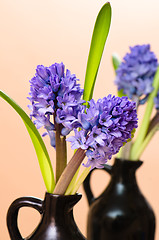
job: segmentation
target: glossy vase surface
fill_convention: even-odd
[[[105,169],[111,176],[110,182],[105,190],[99,197],[95,199],[92,193],[90,186],[90,177],[92,173],[91,171],[84,183],[84,187],[90,206],[88,217],[87,230],[87,239],[90,240],[154,240],[155,228],[155,216],[153,211],[149,204],[145,198],[142,194],[137,184],[136,179],[135,173],[137,169],[141,166],[142,162],[140,161],[132,161],[119,159],[115,159],[115,162],[113,166],[105,165]]]
[[[44,201],[40,199],[32,197],[25,197],[19,198],[12,203],[8,211],[7,218],[7,224],[11,240],[24,240],[19,231],[17,222],[18,212],[21,207],[31,207],[36,209],[41,215],[41,219],[39,224],[32,234],[24,239],[29,240],[85,240],[84,236],[80,232],[74,220],[73,213],[73,206],[80,200],[81,196],[80,194],[70,195],[66,196],[62,195],[55,195],[48,193],[46,193]]]

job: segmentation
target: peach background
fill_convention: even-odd
[[[41,64],[48,66],[55,62],[63,61],[67,68],[77,75],[83,85],[87,59],[92,32],[95,20],[98,13],[105,1],[89,0],[83,0],[79,1],[75,0],[44,0],[0,0],[0,30],[1,34],[0,41],[0,78],[1,88],[29,113],[27,106],[29,102],[26,98],[29,91],[29,79],[31,79],[35,72],[36,65]],[[23,123],[17,114],[12,110],[8,104],[1,100],[0,103],[1,122],[0,127],[1,138],[0,139],[0,150],[1,154],[0,167],[0,239],[4,240],[8,240],[9,237],[6,226],[6,216],[7,210],[12,201],[18,197],[31,195],[43,198],[45,189],[34,150],[31,142]],[[150,43],[154,52],[159,58],[159,38],[158,34],[159,24],[159,4],[157,0],[128,0],[111,0],[112,10],[112,22],[109,36],[102,60],[94,95],[95,99],[110,94],[108,93],[116,94],[116,87],[113,82],[114,80],[114,74],[111,63],[111,54],[116,51],[122,57],[128,50],[128,46],[137,44]],[[159,197],[157,183],[159,180],[158,170],[159,166],[159,156],[157,150],[159,136],[157,133],[153,140],[143,155],[144,164],[138,171],[138,176],[139,184],[144,194],[151,204],[156,214],[158,225],[159,213]],[[24,209],[20,211],[19,222],[19,226],[23,235],[26,236],[33,230],[37,223],[40,215],[35,211],[30,209]],[[75,217],[81,231],[85,234],[86,230],[86,219],[88,207],[84,193],[83,197],[75,209]],[[93,190],[97,196],[108,182],[109,176],[98,172],[95,177]],[[49,152],[52,158],[55,159],[55,152],[49,147]],[[156,240],[159,238],[159,228],[156,229]],[[45,140],[48,147],[49,142],[46,136]],[[79,192],[83,193],[82,187]],[[70,150],[68,155],[71,156]]]

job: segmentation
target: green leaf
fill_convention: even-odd
[[[92,37],[90,49],[88,59],[86,71],[83,99],[87,101],[89,101],[92,97],[95,83],[100,63],[104,48],[105,44],[109,31],[111,19],[111,8],[110,3],[106,3],[101,9],[97,17]]]
[[[116,71],[118,68],[121,62],[121,61],[118,55],[114,53],[112,56],[112,61],[114,70],[116,73]],[[123,89],[121,89],[118,91],[118,95],[119,97],[126,96],[126,94],[124,94]]]
[[[119,97],[126,96],[128,95],[124,94],[123,89],[121,89],[118,91],[118,95]]]
[[[118,55],[114,53],[112,56],[112,61],[115,72],[117,70],[121,62],[121,60]]]
[[[112,61],[114,70],[116,73],[116,71],[118,68],[121,62],[121,61],[118,55],[114,53],[112,56]],[[121,90],[118,90],[118,96],[120,97],[124,96],[128,96],[125,94],[124,95],[123,89],[119,89]]]
[[[27,129],[32,141],[36,152],[40,167],[43,178],[48,192],[52,193],[55,186],[55,183],[53,171],[50,159],[45,145],[38,131],[35,126],[31,120],[21,107],[14,102],[11,98],[4,93],[5,92],[0,91],[0,97],[1,97],[12,106],[22,119]]]

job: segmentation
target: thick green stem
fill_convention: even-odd
[[[139,159],[140,159],[140,157],[146,147],[156,132],[157,131],[159,130],[159,122],[157,125],[156,124],[152,130],[151,128],[151,130],[144,140],[139,149],[138,148],[138,152],[136,154],[136,158]]]
[[[71,195],[71,193],[72,189],[76,182],[77,177],[79,173],[79,171],[80,169],[81,165],[76,172],[68,187],[65,193],[65,195]]]
[[[85,169],[80,176],[77,181],[76,184],[75,183],[70,193],[71,194],[73,195],[74,194],[77,192],[80,186],[83,182],[89,173],[91,168],[92,167],[86,168]]]
[[[66,141],[65,137],[60,135],[61,131],[61,125],[57,124],[56,127],[56,182],[58,181],[67,164],[67,156]]]
[[[140,128],[138,134],[138,136],[135,142],[132,147],[130,157],[131,160],[137,160],[138,157],[136,153],[140,150],[139,149],[144,141],[145,137],[146,137],[150,121],[151,115],[153,109],[154,103],[154,98],[157,94],[159,87],[159,68],[158,68],[154,78],[153,85],[154,89],[150,95],[149,96],[145,112]]]
[[[146,137],[145,138],[143,142],[138,150],[137,154],[136,152],[136,157],[138,157],[138,159],[139,159],[144,150],[152,138],[156,132],[158,129],[159,131],[159,112],[158,110],[155,116],[154,116],[149,125],[149,126]]]
[[[73,156],[66,167],[61,176],[59,180],[56,185],[56,186],[54,190],[54,194],[58,194],[62,195],[65,194],[66,190],[67,190],[68,186],[70,183],[77,170],[82,162],[85,156],[85,151],[82,149],[78,149]]]
[[[143,120],[139,129],[138,136],[132,148],[130,156],[131,160],[136,160],[137,158],[136,153],[140,147],[147,133],[148,128],[151,114],[152,112],[153,106],[153,102],[151,101],[150,100],[147,104],[146,110],[144,115]]]
[[[132,141],[130,141],[126,143],[121,149],[119,153],[118,157],[125,160],[129,160],[130,156],[130,152],[132,144]]]
[[[150,123],[149,126],[147,133],[147,136],[155,126],[158,125],[159,121],[159,110],[158,110],[153,118]]]

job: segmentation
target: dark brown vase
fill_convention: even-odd
[[[111,176],[110,182],[105,190],[99,197],[95,199],[92,193],[90,186],[90,177],[92,173],[91,171],[84,183],[84,187],[90,206],[88,217],[87,234],[88,240],[154,240],[155,228],[155,216],[152,209],[149,204],[145,198],[142,194],[137,184],[135,174],[137,169],[141,166],[142,162],[140,161],[132,161],[119,159],[115,159],[115,162],[113,166],[105,165],[104,170],[108,172]]]
[[[36,209],[41,215],[41,219],[39,224],[32,234],[29,237],[25,238],[27,240],[85,240],[84,236],[80,232],[74,220],[73,215],[73,206],[81,199],[81,195],[79,194],[65,196],[63,195],[54,195],[46,192],[44,202],[40,199],[32,197],[25,197],[19,198],[12,203],[8,211],[7,218],[7,224],[11,240],[24,240],[22,237],[18,228],[17,222],[18,212],[21,207],[31,207]]]

